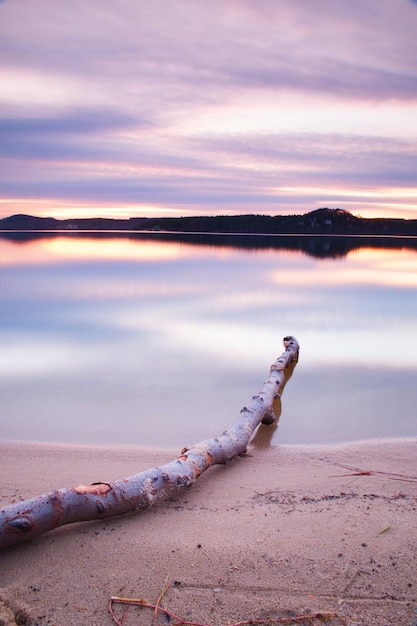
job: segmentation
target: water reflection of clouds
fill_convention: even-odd
[[[336,368],[333,364],[320,363],[320,367],[312,368],[296,367],[294,378],[286,388],[283,398],[284,418],[280,420],[273,442],[277,444],[281,441],[293,444],[300,443],[300,431],[310,443],[327,443],[406,436],[415,436],[417,432],[412,407],[417,397],[414,389],[415,369],[392,369],[389,364],[380,364],[379,368],[373,364],[356,367],[340,363]]]
[[[47,336],[39,337],[39,333],[27,333],[23,335],[9,335],[2,338],[2,349],[0,355],[0,375],[5,379],[22,377],[27,378],[41,378],[47,375],[55,376],[60,373],[79,373],[84,370],[88,370],[99,362],[102,356],[98,345],[94,353],[84,344],[80,342],[66,341],[60,336],[53,338]]]
[[[74,412],[84,416],[86,427],[93,433],[99,429],[103,441],[118,441],[111,415],[122,415],[128,432],[134,436],[138,418],[144,434],[148,431],[138,417],[138,411],[165,434],[154,434],[159,445],[163,445],[162,436],[172,437],[172,416],[190,422],[183,427],[190,436],[186,443],[207,435],[205,424],[209,425],[211,435],[224,428],[262,382],[270,364],[282,350],[282,334],[293,333],[301,342],[300,363],[283,397],[285,419],[278,429],[278,440],[287,432],[289,441],[295,423],[300,433],[309,431],[307,422],[300,425],[299,418],[311,412],[317,428],[345,432],[337,423],[363,402],[363,412],[383,411],[381,398],[391,398],[389,384],[401,389],[406,407],[416,400],[414,389],[408,382],[417,369],[415,313],[417,306],[417,289],[400,280],[404,267],[417,270],[417,255],[404,251],[363,251],[342,259],[322,260],[297,253],[266,250],[253,253],[229,248],[226,255],[214,248],[188,246],[186,256],[149,254],[146,259],[126,251],[124,258],[109,259],[104,255],[107,242],[98,240],[95,257],[67,256],[64,262],[55,249],[41,248],[48,259],[44,264],[29,263],[4,266],[0,313],[2,350],[0,374],[10,384],[3,397],[6,414],[16,416],[25,424],[25,412],[43,413],[42,419],[70,419]],[[398,331],[407,339],[399,346]],[[365,373],[365,382],[360,383],[360,372]],[[30,258],[37,246],[30,244]]]
[[[78,278],[70,277],[64,282],[58,278],[53,277],[45,283],[35,285],[28,280],[24,295],[20,289],[15,289],[12,284],[8,293],[8,297],[14,294],[16,298],[26,298],[31,295],[51,301],[95,301],[120,301],[139,298],[169,298],[175,296],[182,296],[190,293],[191,288],[185,285],[164,285],[125,279],[106,279],[102,277],[95,278],[90,276],[81,282]]]
[[[64,262],[99,261],[107,260],[120,261],[165,261],[191,257],[199,254],[196,248],[175,242],[167,242],[159,243],[155,241],[137,240],[119,237],[102,239],[74,236],[59,236],[47,237],[23,244],[4,240],[0,240],[0,265],[9,266],[55,264]]]
[[[138,241],[120,238],[101,240],[94,238],[89,239],[83,238],[72,238],[63,237],[46,240],[46,253],[56,255],[56,259],[63,258],[74,260],[116,260],[120,261],[127,260],[146,262],[147,261],[164,261],[193,256],[198,252],[192,247],[186,247],[176,242],[169,242],[159,243],[155,241],[148,241],[144,240]]]
[[[348,259],[334,259],[331,264],[324,260],[315,262],[302,268],[296,267],[287,267],[285,271],[273,269],[270,275],[273,283],[286,286],[290,285],[310,287],[317,286],[321,287],[367,285],[374,287],[379,286],[417,287],[417,256],[414,251],[402,250],[398,251],[364,250],[359,250]]]

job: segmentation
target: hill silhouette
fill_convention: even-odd
[[[234,234],[245,233],[271,235],[290,234],[336,235],[417,236],[417,219],[379,218],[364,218],[353,215],[349,212],[341,209],[320,208],[302,215],[271,216],[250,214],[244,215],[195,216],[183,217],[141,218],[120,219],[116,218],[77,218],[60,220],[50,217],[39,217],[21,214],[13,215],[0,220],[0,230],[39,231],[79,230],[98,231],[155,231],[201,233],[227,233]]]

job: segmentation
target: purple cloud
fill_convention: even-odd
[[[220,205],[235,213],[259,206],[263,212],[289,212],[287,202],[310,210],[321,198],[308,190],[329,187],[329,193],[348,198],[362,187],[383,189],[399,206],[405,190],[415,188],[417,133],[413,113],[417,99],[417,13],[409,0],[350,0],[290,0],[257,2],[253,0],[199,2],[156,0],[152,4],[121,0],[105,5],[97,0],[59,4],[46,0],[26,4],[24,9],[11,2],[0,4],[0,56],[2,60],[4,96],[0,105],[0,154],[5,165],[0,173],[0,189],[4,199],[53,200],[138,205],[145,204],[191,210],[217,211]],[[284,188],[304,188],[297,197],[285,193]],[[11,205],[3,203],[3,214],[9,214]]]

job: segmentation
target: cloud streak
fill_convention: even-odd
[[[415,111],[417,100],[417,11],[411,0],[351,0],[252,1],[240,0],[202,2],[156,0],[152,4],[128,0],[57,3],[49,0],[33,3],[6,2],[0,5],[0,51],[5,87],[0,112],[0,191],[2,216],[20,211],[61,216],[111,212],[132,215],[172,210],[173,214],[235,212],[287,213],[304,212],[339,200],[343,208],[369,215],[417,216],[417,163]]]

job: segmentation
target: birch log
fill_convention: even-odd
[[[97,519],[102,519],[146,508],[163,499],[167,499],[179,490],[192,485],[201,474],[213,465],[230,463],[236,456],[244,454],[253,432],[260,423],[269,424],[273,422],[273,412],[272,405],[285,381],[285,368],[298,358],[299,344],[293,336],[286,336],[283,341],[285,350],[271,366],[269,377],[249,403],[240,412],[240,416],[233,426],[218,437],[200,442],[189,449],[184,448],[178,458],[162,466],[153,468],[132,476],[112,482],[99,482],[88,485],[61,489],[10,505],[0,509],[0,548],[5,548],[34,538],[58,527],[71,523]]]

